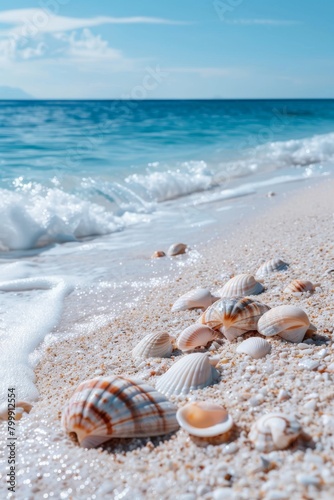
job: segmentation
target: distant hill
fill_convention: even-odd
[[[1,86],[0,87],[0,100],[3,99],[15,100],[18,99],[32,99],[35,98],[21,89],[13,87]]]

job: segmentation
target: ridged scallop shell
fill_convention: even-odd
[[[214,437],[229,432],[232,428],[234,424],[232,418],[222,406],[208,402],[195,402],[191,403],[188,403],[177,411],[176,417],[180,426],[190,434],[199,437]]]
[[[194,349],[197,347],[206,346],[210,342],[214,340],[220,336],[218,332],[211,329],[211,328],[196,323],[183,330],[177,340],[177,348],[185,352]]]
[[[270,336],[278,335],[287,341],[298,343],[302,341],[307,330],[315,328],[310,323],[307,314],[300,308],[290,305],[283,305],[273,308],[264,314],[260,319],[258,323],[258,331],[261,335]]]
[[[251,337],[246,340],[240,343],[235,351],[240,354],[241,353],[246,354],[250,356],[255,359],[259,359],[269,354],[271,350],[271,344],[264,339],[257,337]]]
[[[310,281],[304,280],[294,280],[284,289],[284,293],[290,293],[288,294],[298,295],[302,293],[309,292],[315,292],[315,287],[319,285],[318,284],[314,285]]]
[[[193,289],[183,295],[176,300],[172,307],[172,312],[176,312],[184,310],[199,308],[203,310],[207,309],[210,305],[218,299],[217,297],[214,297],[208,289],[200,288],[196,288],[198,289]]]
[[[205,324],[211,328],[219,330],[227,339],[231,341],[249,331],[256,330],[259,318],[270,309],[267,305],[247,297],[226,297],[216,302],[205,311],[199,319],[200,323]]]
[[[173,364],[166,373],[159,378],[156,384],[156,389],[162,393],[167,397],[171,395],[183,395],[187,394],[192,390],[200,389],[213,384],[219,379],[219,373],[210,362],[208,355],[205,353],[193,353],[185,356]]]
[[[273,273],[285,270],[288,268],[289,264],[288,264],[279,258],[273,258],[261,265],[257,272],[256,273],[256,277],[259,277],[264,276]]]
[[[123,377],[109,376],[111,377],[98,377],[84,382],[79,385],[70,399],[62,414],[62,427],[69,434],[76,434],[79,445],[89,448],[96,447],[113,438],[147,437],[166,434],[177,429],[178,425],[176,418],[176,407],[160,393],[139,379],[130,379]]]
[[[255,280],[254,276],[247,274],[239,274],[229,280],[217,293],[221,298],[228,297],[255,295],[262,293],[265,290],[262,284]]]
[[[279,413],[271,413],[262,416],[254,423],[249,434],[249,438],[253,443],[255,447],[258,451],[267,453],[276,450],[281,450],[286,448],[301,435],[301,425],[292,417]]]
[[[152,357],[156,357],[161,358],[166,357],[170,357],[173,350],[173,347],[170,335],[164,332],[162,333],[155,333],[146,335],[138,344],[132,351],[132,357],[135,359],[144,359]]]
[[[178,255],[183,254],[185,253],[187,249],[187,245],[182,243],[178,243],[176,244],[172,244],[169,248],[167,254],[170,256],[174,256]]]

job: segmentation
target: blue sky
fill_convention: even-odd
[[[245,98],[296,97],[334,97],[334,34],[332,25],[334,17],[334,3],[327,0],[301,0],[293,2],[285,0],[171,0],[164,2],[141,0],[41,0],[34,2],[27,0],[15,0],[15,9],[10,9],[8,1],[0,0],[0,87],[15,87],[37,98]]]

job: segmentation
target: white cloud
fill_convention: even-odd
[[[185,24],[183,22],[160,18],[150,17],[121,17],[119,18],[107,16],[100,16],[89,18],[78,18],[61,16],[47,9],[36,8],[22,9],[9,10],[0,12],[0,24],[13,26],[10,30],[3,30],[1,34],[10,34],[25,37],[29,37],[34,36],[39,33],[50,33],[64,31],[70,31],[82,28],[98,26],[106,24]]]
[[[63,49],[58,49],[58,53],[62,52],[63,55],[69,57],[95,60],[98,58],[113,60],[120,60],[123,58],[121,51],[110,47],[107,41],[102,39],[101,35],[94,35],[87,27],[78,35],[76,31],[69,33],[58,33],[53,35],[54,39],[65,44],[64,45]]]
[[[223,21],[226,23],[224,24],[243,25],[256,25],[277,26],[291,26],[299,24],[302,24],[298,21],[292,20],[288,20],[266,19],[235,19],[233,20],[229,20]]]

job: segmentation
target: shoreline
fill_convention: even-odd
[[[64,491],[64,498],[118,498],[167,499],[176,494],[184,500],[232,498],[262,498],[269,500],[299,499],[306,494],[321,499],[334,497],[334,472],[333,453],[334,411],[330,411],[333,374],[302,369],[298,364],[303,357],[317,358],[317,353],[327,345],[329,359],[324,361],[328,365],[334,362],[332,337],[334,318],[331,304],[333,296],[333,276],[324,272],[334,268],[334,243],[331,239],[334,208],[334,180],[327,179],[288,192],[274,202],[268,212],[260,215],[255,211],[256,221],[236,220],[234,232],[195,246],[200,255],[190,266],[185,266],[173,282],[138,298],[137,305],[121,314],[111,324],[89,335],[77,336],[49,346],[35,370],[40,397],[29,415],[24,415],[18,426],[21,473],[18,477],[18,497],[42,498],[43,494],[53,491],[55,496]],[[216,352],[224,362],[219,364],[222,376],[219,384],[192,393],[199,400],[209,399],[220,403],[228,409],[237,425],[237,435],[231,444],[197,447],[181,429],[171,436],[117,443],[106,447],[105,451],[80,449],[61,432],[59,418],[62,407],[80,381],[100,375],[121,374],[143,378],[153,387],[157,379],[173,362],[173,358],[137,366],[132,362],[130,351],[145,334],[155,331],[167,331],[174,336],[198,318],[198,311],[170,312],[171,304],[182,294],[195,287],[205,286],[213,292],[227,281],[227,276],[244,272],[255,273],[262,259],[268,259],[279,256],[291,264],[288,270],[265,278],[266,291],[257,298],[270,306],[289,303],[301,306],[318,329],[319,339],[309,345],[314,352],[304,355],[299,346],[271,338],[272,354],[260,360],[248,360],[235,353],[236,342],[225,342]],[[274,409],[297,413],[304,431],[313,438],[314,449],[300,445],[295,449],[264,454],[274,466],[268,471],[256,471],[261,465],[260,453],[253,449],[247,438],[250,426],[258,416]],[[321,289],[312,294],[288,299],[282,292],[283,287],[297,277],[321,284]],[[277,395],[283,387],[291,392],[291,399],[278,401]],[[60,458],[66,474],[57,473],[52,478],[42,475],[58,469]],[[169,398],[182,405],[188,397]],[[252,404],[260,393],[259,404]],[[1,487],[6,488],[1,477]],[[180,262],[189,256],[178,258]]]

